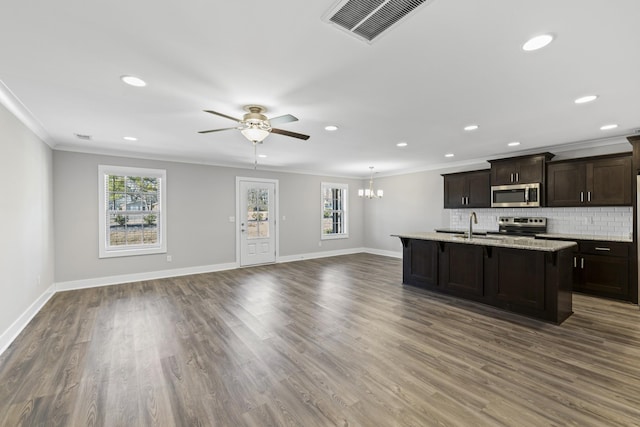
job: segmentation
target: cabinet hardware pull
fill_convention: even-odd
[[[464,195],[461,199],[461,204],[464,205],[465,203],[465,199]]]
[[[580,201],[583,202],[584,202],[584,192],[580,192]]]
[[[595,247],[595,250],[602,251],[610,251],[611,249],[607,247]]]
[[[510,175],[510,182],[514,182],[514,175],[512,172]]]
[[[588,198],[587,196],[588,202],[591,202],[591,191],[588,191],[587,194]]]
[[[515,173],[515,181],[518,182],[519,182],[519,173]]]
[[[469,202],[469,198],[467,195],[466,199],[466,203],[468,206]]]
[[[581,269],[584,269],[584,258],[581,258]]]
[[[575,269],[577,266],[577,259],[574,255],[573,260],[573,265]]]

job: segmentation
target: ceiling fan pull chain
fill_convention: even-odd
[[[258,164],[257,157],[257,144],[255,143],[253,143],[254,149],[254,170],[257,170],[257,162]]]

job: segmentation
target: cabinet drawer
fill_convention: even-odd
[[[602,255],[621,257],[629,257],[629,244],[621,242],[597,241],[579,241],[580,252],[585,254]]]

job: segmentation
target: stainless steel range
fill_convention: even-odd
[[[547,219],[543,217],[499,217],[498,222],[499,227],[497,232],[488,232],[487,234],[508,236],[533,237],[537,234],[542,234],[547,232]]]

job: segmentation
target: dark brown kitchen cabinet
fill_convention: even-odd
[[[513,312],[557,323],[561,323],[572,314],[572,256],[573,250],[571,246],[553,252],[494,246],[482,244],[482,240],[463,243],[399,236],[403,246],[403,283],[497,307]]]
[[[458,295],[465,295],[473,299],[481,299],[484,295],[484,247],[479,245],[447,243],[444,247],[444,251],[440,257],[440,267],[439,286],[444,291]]]
[[[631,156],[626,154],[622,156],[618,155],[587,158],[563,161],[552,162],[547,165],[547,206],[623,206],[632,204],[632,179]]]
[[[594,241],[578,241],[579,249],[574,254],[573,260],[574,272],[574,290],[580,292],[598,296],[627,300],[631,299],[629,282],[630,271],[629,264],[630,244],[622,242]]]
[[[403,282],[425,287],[433,286],[437,286],[438,282],[438,262],[439,246],[438,242],[432,241],[413,239],[406,239],[401,239],[403,246],[403,258],[408,261],[403,264]]]
[[[441,175],[444,177],[444,209],[459,208],[477,208],[490,207],[490,169],[477,171]]]
[[[512,309],[516,308],[543,311],[545,307],[545,288],[536,284],[544,283],[545,277],[544,261],[545,252],[525,251],[515,249],[501,248],[495,251],[494,260],[497,264],[493,282],[495,296],[500,305],[505,305]]]
[[[544,183],[546,162],[554,156],[550,153],[544,153],[540,154],[493,160],[490,160],[491,168],[491,186],[515,184]]]

